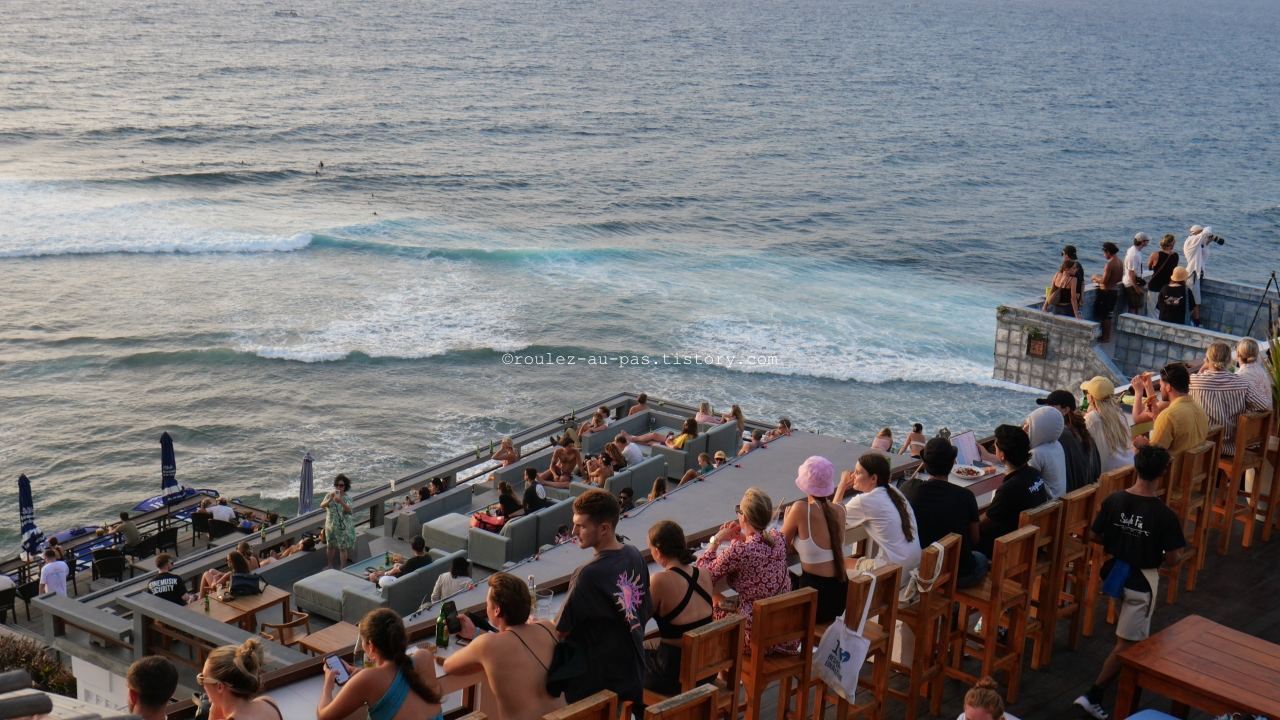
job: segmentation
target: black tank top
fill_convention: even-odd
[[[682,601],[667,616],[655,616],[655,620],[658,626],[660,639],[679,639],[688,631],[704,626],[712,621],[712,616],[710,612],[706,618],[681,625],[677,625],[672,622],[687,607],[695,592],[705,599],[709,605],[713,604],[711,596],[697,583],[699,569],[694,567],[692,578],[679,568],[671,569],[687,581],[689,587]]]

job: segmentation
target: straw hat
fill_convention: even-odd
[[[795,484],[802,491],[814,497],[829,497],[835,492],[834,475],[834,469],[832,463],[824,457],[815,455],[810,457],[800,466]]]
[[[1172,272],[1171,277],[1171,281],[1176,282],[1185,282],[1189,277],[1189,271],[1184,267],[1177,267]]]

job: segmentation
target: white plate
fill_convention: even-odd
[[[973,481],[980,480],[988,474],[986,471],[978,467],[966,465],[957,465],[953,467],[952,475],[958,479],[964,481]],[[977,475],[971,477],[959,474],[957,473],[962,469],[972,470],[978,473]]]

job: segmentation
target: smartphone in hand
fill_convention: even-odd
[[[349,680],[350,676],[341,660],[335,655],[331,655],[325,658],[326,666],[337,674],[335,681],[338,686],[342,686]]]

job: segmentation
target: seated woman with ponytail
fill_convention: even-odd
[[[877,550],[874,558],[864,558],[858,561],[856,569],[860,571],[878,568],[890,563],[895,563],[902,567],[901,582],[905,585],[911,570],[917,569],[922,559],[915,516],[905,497],[895,488],[890,485],[890,463],[886,457],[877,453],[868,453],[860,457],[853,471],[844,471],[835,495],[838,501],[850,487],[857,492],[846,504],[848,522],[852,525],[864,525],[870,539],[875,543]]]
[[[847,578],[843,556],[844,531],[846,514],[844,507],[829,502],[835,490],[833,464],[823,456],[811,456],[800,467],[794,484],[807,495],[806,501],[792,503],[785,515],[782,530],[788,549],[799,555],[802,569],[799,587],[813,587],[818,593],[817,624],[829,624],[843,612],[846,604]]]
[[[646,661],[645,688],[664,695],[676,695],[682,691],[680,677],[683,637],[685,633],[711,623],[713,611],[711,574],[694,567],[695,555],[688,549],[682,527],[673,521],[663,520],[653,525],[649,531],[648,542],[653,560],[664,569],[650,576],[650,587],[659,637],[644,642]]]
[[[407,655],[407,634],[402,620],[398,614],[386,607],[365,614],[359,625],[361,646],[365,654],[376,665],[368,669],[354,669],[347,665],[351,677],[342,687],[335,699],[333,695],[337,674],[326,665],[324,685],[317,711],[317,720],[342,720],[367,704],[369,720],[441,720],[440,690],[435,673],[435,661],[430,651],[421,648],[416,654],[417,660]]]
[[[207,694],[210,702],[210,720],[283,720],[282,713],[274,701],[267,697],[255,698],[262,685],[261,674],[264,663],[264,651],[261,643],[255,639],[249,639],[239,646],[227,646],[216,648],[210,652],[201,672],[196,676],[196,681]]]

